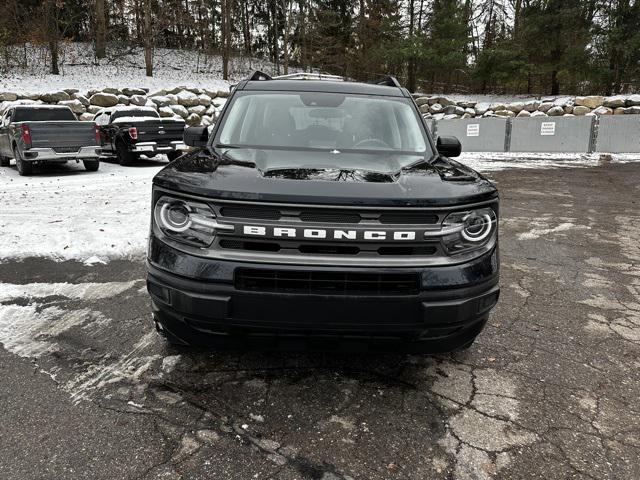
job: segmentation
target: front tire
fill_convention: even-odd
[[[137,155],[134,153],[129,151],[123,141],[119,141],[116,145],[116,154],[119,164],[123,166],[130,166],[134,164],[137,159]]]
[[[86,170],[91,172],[96,171],[99,169],[99,160],[83,160],[83,163]]]
[[[23,160],[19,151],[16,147],[13,151],[14,153],[14,157],[16,161],[17,170],[20,176],[30,176],[33,172],[33,165],[29,162]]]

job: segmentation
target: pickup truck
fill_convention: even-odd
[[[183,141],[185,123],[182,119],[172,118],[161,118],[153,108],[146,107],[118,106],[99,110],[93,119],[99,127],[101,139],[103,155],[115,156],[121,165],[132,165],[138,158],[141,153],[151,158],[157,154],[166,154],[169,160],[173,160],[181,155],[187,148]]]
[[[22,105],[8,107],[0,119],[0,166],[9,166],[10,158],[15,158],[19,175],[31,175],[34,167],[39,164],[82,160],[87,171],[95,171],[99,169],[100,139],[98,129],[94,122],[79,121],[68,106]]]
[[[468,348],[482,331],[499,297],[498,191],[488,179],[452,158],[461,154],[461,143],[454,137],[433,138],[409,92],[390,76],[376,84],[272,78],[258,71],[235,87],[211,133],[206,127],[187,127],[184,141],[194,149],[169,164],[153,178],[151,227],[147,259],[147,280],[156,328],[168,342],[184,345],[251,348],[378,349],[418,353],[446,352]]]

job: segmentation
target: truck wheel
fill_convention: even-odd
[[[172,152],[168,152],[167,155],[169,161],[173,161],[181,156],[182,156],[183,152],[181,151],[170,151]]]
[[[124,143],[121,141],[116,144],[116,154],[119,164],[123,166],[129,166],[133,164],[137,159],[137,155],[134,153],[129,151]]]
[[[33,167],[31,163],[23,160],[18,150],[14,149],[13,151],[16,162],[17,169],[20,176],[26,176],[31,175],[33,171]]]
[[[84,166],[87,171],[97,171],[99,168],[99,160],[83,160],[83,162]]]

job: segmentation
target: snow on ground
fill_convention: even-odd
[[[50,75],[49,70],[49,63],[46,50],[40,47],[26,46],[26,53],[20,48],[14,52],[9,65],[0,63],[0,70],[4,70],[0,76],[0,91],[8,91],[36,93],[71,88],[79,89],[83,92],[90,89],[134,87],[147,88],[154,90],[167,87],[183,86],[228,90],[229,82],[222,80],[222,66],[221,57],[217,55],[204,55],[203,52],[165,49],[156,49],[154,55],[154,77],[145,77],[143,49],[117,51],[112,48],[108,49],[108,58],[100,60],[95,59],[92,44],[80,43],[64,43],[61,47],[60,75]],[[258,69],[269,73],[274,71],[272,63],[249,57],[237,57],[232,60],[230,67],[231,77],[234,81],[244,77],[248,72]],[[24,69],[17,65],[25,57],[27,64]]]
[[[50,166],[30,177],[20,177],[13,165],[9,168],[0,168],[0,201],[4,208],[0,210],[0,260],[21,259],[34,256],[51,258],[57,260],[78,260],[90,265],[120,258],[144,258],[149,228],[151,178],[166,164],[166,160],[147,160],[134,167],[123,167],[113,163],[102,162],[99,172],[86,172],[83,167],[72,162],[62,166]],[[593,167],[600,163],[600,155],[540,154],[518,154],[468,153],[460,157],[460,161],[484,173],[513,168],[522,169]],[[640,155],[613,155],[611,162],[640,161]]]

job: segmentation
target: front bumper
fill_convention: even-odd
[[[452,351],[472,341],[484,327],[490,311],[497,303],[499,296],[499,265],[497,249],[471,262],[455,266],[406,269],[379,269],[380,273],[412,271],[420,276],[420,290],[414,295],[365,294],[351,295],[292,293],[242,290],[234,281],[237,268],[293,270],[309,270],[328,272],[355,272],[372,270],[337,267],[315,267],[251,264],[206,259],[187,255],[172,249],[152,237],[148,267],[147,287],[152,299],[155,318],[164,332],[177,342],[196,346],[236,346],[302,348],[325,347],[352,349],[354,344],[397,351],[436,352]]]
[[[52,148],[34,148],[22,151],[22,156],[24,160],[34,162],[48,162],[65,161],[77,159],[93,160],[97,160],[101,153],[101,147],[91,146],[89,147],[81,147],[79,150],[70,152],[57,152]]]
[[[159,145],[155,142],[142,142],[134,144],[131,151],[144,154],[147,153],[164,153],[176,151],[184,151],[188,149],[188,146],[184,142],[180,141],[173,141],[168,145]]]

